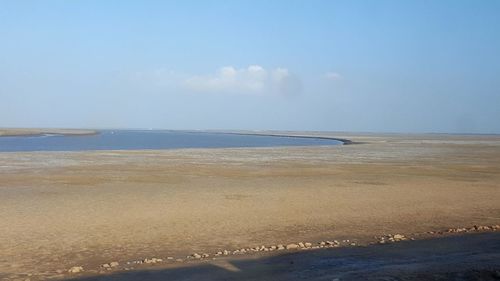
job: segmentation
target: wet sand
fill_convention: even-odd
[[[346,146],[233,149],[195,149],[152,151],[46,152],[26,153],[0,153],[0,261],[0,277],[11,279],[28,277],[32,280],[68,277],[67,270],[73,266],[83,266],[86,270],[82,276],[93,275],[102,263],[118,260],[122,265],[127,261],[153,257],[184,257],[194,252],[214,252],[219,250],[304,241],[319,241],[327,239],[350,239],[362,244],[373,239],[374,235],[393,233],[411,234],[460,226],[500,224],[500,136],[390,135],[321,134],[355,141],[360,144]]]

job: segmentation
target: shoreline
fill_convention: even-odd
[[[95,135],[99,134],[103,130],[85,129],[60,129],[18,128],[0,128],[0,137],[10,137],[33,136],[41,136],[49,134],[54,135],[72,136]],[[266,137],[300,138],[315,139],[320,139],[338,141],[345,145],[354,144],[358,144],[348,139],[332,137],[309,135],[280,134],[266,133],[245,133],[220,131],[200,130],[202,131],[190,130],[156,130],[134,129],[106,129],[106,131],[142,131],[146,132],[153,131],[178,132],[197,133],[222,134],[231,135],[261,136]]]
[[[214,131],[205,131],[209,133],[222,134],[234,135],[255,136],[277,137],[288,138],[297,138],[316,139],[320,139],[338,141],[342,143],[343,145],[362,144],[359,142],[355,142],[346,138],[330,137],[318,135],[319,136],[311,135],[303,135],[285,134],[263,133],[248,133],[234,132],[230,132],[220,131],[222,132]]]
[[[47,135],[52,135],[73,136],[84,136],[95,135],[99,134],[99,130],[77,129],[54,129],[32,128],[0,128],[0,137],[20,137],[27,136],[31,137]]]

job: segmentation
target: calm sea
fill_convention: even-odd
[[[159,149],[200,148],[225,148],[248,147],[305,146],[314,146],[337,145],[341,144],[341,141],[327,139],[315,138],[270,136],[229,134],[223,133],[195,132],[165,131],[123,130],[104,130],[95,135],[81,136],[47,135],[37,136],[5,137],[0,137],[0,152],[29,151],[72,151],[95,150],[126,150]]]

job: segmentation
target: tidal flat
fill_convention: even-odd
[[[500,135],[455,135],[341,134],[288,132],[288,134],[329,136],[352,140],[356,144],[331,146],[254,148],[56,152],[0,152],[0,277],[9,280],[36,280],[105,277],[120,280],[141,280],[145,275],[119,275],[126,272],[146,271],[166,267],[183,268],[203,263],[230,262],[241,257],[224,257],[213,259],[213,252],[270,245],[333,240],[352,242],[363,247],[372,242],[375,236],[400,234],[418,239],[434,238],[426,233],[460,227],[500,224]],[[286,268],[290,250],[251,254],[254,263],[271,258],[279,260],[277,269]],[[496,270],[500,265],[491,255],[469,262],[470,255],[463,255],[462,264],[480,267],[482,263]],[[482,250],[471,245],[499,245],[499,235],[490,234],[482,240],[481,235],[469,244],[468,253]],[[165,259],[163,264],[134,266],[126,263],[153,257]],[[428,255],[439,254],[440,248],[417,241],[405,241],[409,248],[427,245]],[[332,252],[339,249],[318,249],[315,254],[318,261],[342,252]],[[266,280],[266,270],[256,270],[247,279]],[[210,257],[201,261],[186,258],[194,253],[210,253]],[[114,269],[102,271],[102,265],[114,261],[121,265]],[[302,270],[295,275],[281,275],[283,280],[301,279]],[[310,279],[319,279],[332,273],[321,268],[322,276],[309,275]],[[81,273],[72,274],[67,271],[75,266],[84,268]],[[452,274],[469,268],[453,268]],[[395,246],[378,244],[376,249]],[[415,267],[408,267],[409,274],[416,271]],[[182,278],[190,280],[187,272]]]

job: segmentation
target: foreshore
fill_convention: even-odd
[[[26,278],[37,280],[100,276],[119,276],[124,271],[146,271],[164,266],[175,267],[232,260],[240,257],[214,255],[225,250],[236,250],[304,243],[311,243],[310,251],[335,251],[318,243],[337,240],[344,247],[362,247],[390,235],[401,234],[409,239],[428,239],[442,234],[427,232],[476,226],[490,226],[500,225],[500,136],[330,134],[321,132],[321,136],[351,140],[362,144],[352,146],[219,149],[189,149],[150,151],[113,151],[0,153],[0,227],[1,277],[11,280]],[[257,263],[260,258],[287,256],[293,249],[281,251],[255,251],[249,256]],[[163,259],[156,263],[126,264],[153,258]],[[266,279],[265,270],[255,273],[255,279]],[[83,272],[69,273],[70,268],[82,266]],[[102,266],[112,262],[120,264],[109,270]],[[195,254],[210,256],[197,258]]]

